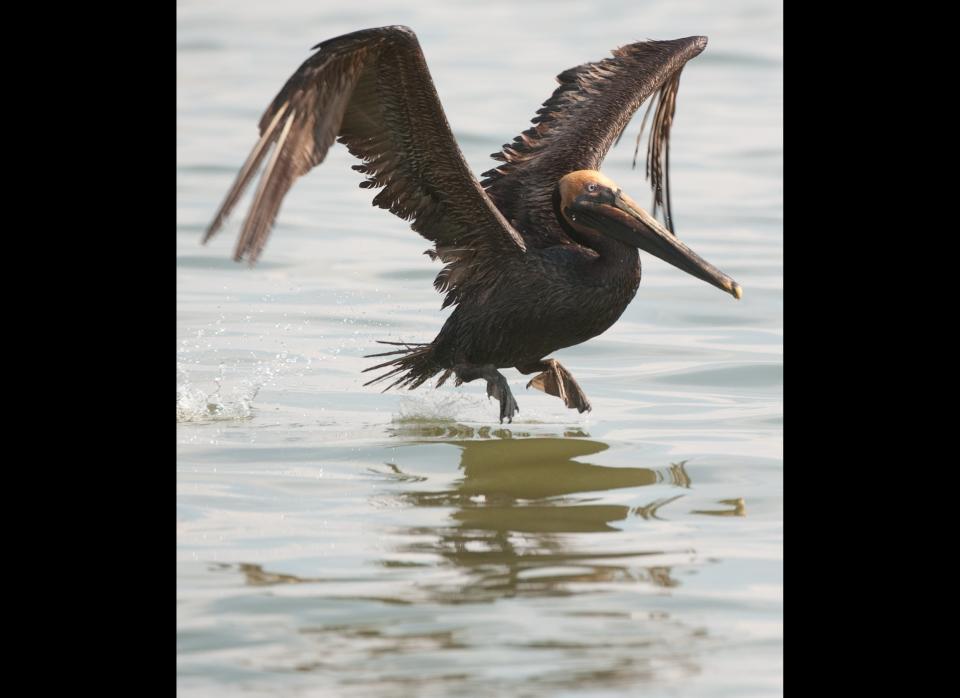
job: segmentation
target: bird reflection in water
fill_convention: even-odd
[[[620,531],[616,524],[631,517],[656,518],[657,510],[682,494],[638,507],[615,503],[602,503],[599,492],[664,484],[689,489],[691,482],[682,462],[661,468],[613,467],[598,465],[579,460],[609,449],[608,444],[583,438],[521,438],[527,435],[505,429],[484,430],[483,435],[464,425],[441,427],[416,425],[396,429],[393,434],[407,439],[428,436],[430,442],[453,444],[461,450],[460,467],[464,476],[449,490],[411,490],[398,495],[405,503],[419,507],[452,507],[448,526],[410,527],[402,532],[406,541],[396,551],[402,554],[433,554],[468,574],[466,583],[452,586],[430,582],[430,596],[446,602],[467,602],[523,595],[546,596],[571,594],[575,583],[640,582],[667,589],[678,584],[669,566],[662,564],[664,555],[691,554],[689,549],[610,550],[604,547],[590,549],[573,545],[572,534]],[[411,482],[395,465],[390,466],[395,473]],[[397,560],[386,560],[384,566],[397,565]]]
[[[387,463],[390,499],[415,509],[397,520],[432,521],[432,525],[403,525],[381,540],[392,551],[376,560],[380,570],[347,580],[318,566],[311,576],[294,575],[253,564],[221,565],[242,572],[247,585],[267,594],[256,602],[270,604],[274,593],[302,615],[293,620],[301,637],[312,641],[285,662],[291,672],[323,674],[350,682],[392,687],[401,695],[420,695],[442,685],[445,693],[493,685],[492,694],[510,694],[496,689],[504,679],[493,665],[470,657],[487,657],[491,647],[524,657],[530,673],[525,683],[551,695],[576,688],[619,690],[651,680],[695,674],[701,670],[696,656],[711,640],[706,630],[678,617],[661,602],[645,603],[638,594],[620,595],[617,587],[662,592],[680,585],[674,566],[695,554],[669,536],[667,544],[630,544],[643,536],[605,534],[631,524],[643,527],[692,486],[683,462],[657,468],[610,467],[584,461],[610,447],[580,431],[546,438],[517,431],[452,425],[417,425],[397,427],[392,434],[409,444],[449,444],[459,448],[461,478],[429,490],[432,479]],[[526,627],[523,612],[514,625],[507,606],[485,604],[511,598],[535,601],[549,623]],[[641,507],[619,503],[627,487],[634,497],[651,485],[661,485]],[[412,657],[442,656],[445,660],[411,674],[408,665]],[[491,615],[481,621],[469,607],[458,616],[449,605],[483,603]],[[513,629],[510,638],[492,640],[488,622]],[[563,599],[553,606],[548,599],[603,590],[586,602]],[[316,585],[312,593],[284,594],[284,586],[303,584]],[[621,498],[607,494],[620,489]]]
[[[741,517],[746,516],[746,512],[745,503],[743,498],[729,499],[719,500],[718,503],[733,507],[732,509],[712,510],[693,510],[691,513],[715,516],[736,516]]]

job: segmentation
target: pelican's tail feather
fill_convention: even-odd
[[[364,384],[369,385],[391,378],[396,377],[382,392],[397,386],[414,389],[441,371],[443,367],[438,365],[434,360],[434,344],[377,341],[378,343],[403,347],[393,351],[369,355],[365,358],[389,356],[397,357],[365,369],[364,372],[390,367],[389,370]]]

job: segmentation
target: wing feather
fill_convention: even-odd
[[[380,188],[372,203],[410,221],[413,229],[436,244],[431,255],[447,263],[434,285],[447,293],[444,305],[456,303],[475,286],[487,283],[499,257],[524,253],[524,240],[503,216],[469,170],[450,128],[416,37],[407,27],[386,27],[359,31],[317,44],[318,51],[296,71],[273,101],[259,122],[261,135],[205,235],[204,242],[214,235],[255,176],[267,153],[271,152],[240,234],[234,257],[254,262],[261,254],[283,200],[295,180],[322,162],[336,139],[363,163],[353,167],[367,176],[361,187]]]
[[[539,247],[569,242],[557,221],[551,203],[554,188],[561,177],[570,172],[582,169],[598,169],[613,143],[618,140],[635,112],[652,95],[657,94],[653,111],[647,157],[647,171],[654,193],[654,214],[662,206],[668,227],[672,230],[673,222],[669,193],[669,137],[674,115],[680,73],[687,61],[699,54],[706,45],[706,37],[690,37],[676,40],[639,42],[616,49],[611,58],[574,67],[556,76],[559,85],[533,118],[532,126],[491,157],[503,163],[484,173],[481,184],[506,217],[522,231],[528,244]]]

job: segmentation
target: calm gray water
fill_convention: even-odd
[[[554,2],[235,2],[178,2],[177,209],[177,631],[178,692],[184,696],[286,695],[295,696],[775,696],[782,692],[782,16],[779,2],[667,0],[561,4]],[[595,408],[583,417],[541,392],[524,390],[526,378],[507,370],[521,410],[514,424],[499,426],[481,385],[382,394],[362,385],[375,339],[430,341],[447,316],[430,284],[438,268],[422,253],[429,245],[389,213],[373,207],[341,146],[288,195],[261,263],[254,270],[230,261],[240,216],[206,248],[198,240],[256,138],[256,124],[265,106],[317,42],[358,28],[405,23],[417,32],[455,134],[476,174],[490,167],[488,155],[525,128],[561,71],[630,41],[706,34],[710,45],[683,72],[671,150],[673,201],[680,237],[744,287],[742,302],[645,254],[640,292],[617,325],[599,338],[556,355],[576,376]],[[642,203],[650,200],[642,170],[629,168],[638,117],[603,170]]]

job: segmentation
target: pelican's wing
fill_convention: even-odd
[[[505,216],[522,230],[528,242],[538,246],[563,242],[566,238],[556,222],[552,201],[557,182],[567,173],[582,169],[599,169],[606,154],[642,103],[658,90],[647,154],[647,173],[654,191],[653,215],[663,206],[666,226],[673,231],[669,192],[669,138],[675,107],[680,74],[686,62],[700,53],[706,45],[707,38],[695,36],[671,41],[647,41],[624,46],[612,52],[614,57],[568,69],[556,77],[560,85],[538,111],[532,126],[491,157],[504,163],[483,174],[482,184]]]
[[[235,259],[248,258],[252,264],[260,255],[283,199],[295,180],[322,162],[336,138],[365,163],[353,167],[369,176],[362,187],[382,187],[372,203],[412,222],[413,229],[436,244],[432,255],[448,263],[436,281],[437,290],[448,291],[447,303],[456,302],[461,287],[490,265],[491,258],[525,251],[524,241],[499,212],[470,171],[451,132],[415,34],[406,27],[397,26],[363,30],[320,43],[317,51],[294,73],[266,111],[260,122],[261,137],[249,156],[205,236],[205,243],[219,228],[266,158],[266,163],[235,250]],[[479,263],[477,257],[486,257],[487,264]]]

